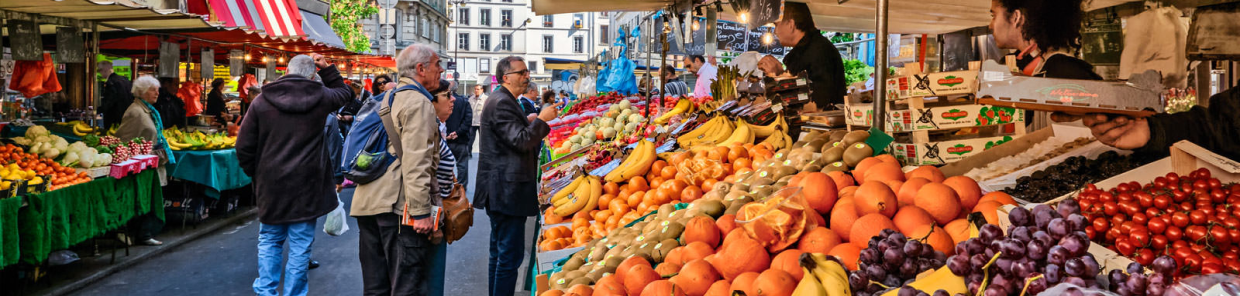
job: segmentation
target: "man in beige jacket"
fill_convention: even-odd
[[[431,206],[439,203],[437,196],[431,194],[435,179],[435,167],[438,162],[440,137],[437,118],[426,89],[437,89],[440,75],[443,71],[438,55],[429,46],[414,44],[402,50],[396,60],[399,77],[398,87],[413,86],[418,89],[397,92],[390,108],[392,124],[400,138],[388,141],[400,141],[403,153],[395,153],[393,145],[388,149],[399,157],[382,177],[356,188],[350,214],[357,218],[360,233],[359,252],[363,276],[364,295],[425,295],[429,293],[427,282],[429,275],[426,263],[430,260],[432,223]],[[408,215],[411,226],[402,224],[402,215]],[[388,104],[385,98],[382,104]]]

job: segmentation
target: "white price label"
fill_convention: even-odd
[[[770,109],[774,112],[779,112],[781,111],[783,107],[782,104],[773,104]]]
[[[983,80],[988,81],[998,81],[1002,80],[1004,76],[1005,76],[1003,72],[991,71],[984,71],[983,74]]]

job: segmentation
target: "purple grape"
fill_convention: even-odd
[[[920,249],[920,255],[918,256],[924,257],[931,256],[935,251],[931,245],[927,244],[919,244]]]
[[[981,281],[971,281],[966,284],[967,289],[970,291],[977,291],[980,289],[981,285]]]
[[[1044,245],[1042,246],[1048,246],[1054,244],[1055,242],[1054,238],[1050,236],[1047,232],[1040,230],[1034,232],[1032,236],[1034,240],[1042,241]]]
[[[1069,198],[1062,201],[1058,204],[1057,212],[1063,217],[1067,217],[1073,214],[1079,214],[1081,211],[1079,204],[1074,198]]]
[[[902,281],[897,277],[893,274],[888,274],[884,280],[882,282],[883,285],[890,287],[896,287],[901,286]],[[882,287],[878,287],[876,288],[880,288]]]
[[[968,254],[972,255],[973,254],[980,254],[984,252],[986,245],[978,239],[971,238],[971,239],[966,240],[965,244],[968,251]]]
[[[932,260],[936,262],[936,265],[942,265],[946,262],[947,258],[947,256],[945,253],[936,251],[933,256]]]
[[[870,248],[865,248],[867,249],[862,250],[859,256],[859,260],[866,263],[877,262],[879,255],[878,250]]]
[[[894,230],[892,230],[890,235],[888,236],[889,240],[890,240],[897,243],[902,242],[907,240],[907,238],[904,234],[897,232]],[[889,230],[891,229],[887,229],[885,230]]]
[[[909,286],[906,286],[899,288],[897,294],[899,296],[915,296],[918,294],[918,290]]]
[[[959,275],[967,275],[970,269],[968,257],[964,255],[955,255],[950,257],[946,265],[954,274]]]
[[[1041,229],[1045,229],[1047,224],[1050,220],[1054,218],[1054,210],[1050,206],[1042,205],[1037,205],[1032,211],[1032,216],[1034,221],[1034,225]]]
[[[851,272],[848,278],[849,284],[854,290],[858,290],[868,285],[868,279],[863,273],[857,272]]]
[[[983,254],[984,254],[986,258],[992,258],[996,255],[997,251],[997,249],[993,248],[987,248]]]
[[[966,255],[966,257],[969,253],[966,244],[960,243],[962,244],[956,244],[953,249],[953,250],[955,254]]]
[[[1036,295],[1041,292],[1046,290],[1048,287],[1048,281],[1044,278],[1039,278],[1029,282],[1026,288],[1028,292],[1027,295]]]
[[[1032,262],[1027,262],[1023,263],[1017,263],[1012,265],[1012,274],[1020,278],[1024,278],[1035,271]]]
[[[1069,233],[1067,227],[1067,222],[1062,218],[1054,218],[1048,223],[1046,228],[1051,236],[1055,238],[1061,238],[1065,236]]]
[[[1047,250],[1042,242],[1037,240],[1034,240],[1029,242],[1026,246],[1027,253],[1026,256],[1031,259],[1037,260],[1041,260],[1046,258],[1046,254]]]
[[[1099,264],[1094,257],[1090,254],[1086,254],[1080,257],[1082,261],[1086,267],[1086,274],[1091,276],[1099,274],[1101,272],[1101,268]]]
[[[939,289],[941,290],[937,290],[931,295],[934,296],[952,296],[947,291],[943,290]]]
[[[1115,290],[1120,284],[1124,283],[1127,279],[1127,274],[1123,271],[1116,269],[1114,269],[1110,271],[1109,270],[1107,278],[1111,284],[1112,290]]]
[[[912,257],[916,257],[921,255],[920,250],[921,252],[920,244],[919,242],[910,240],[911,241],[906,241],[902,248],[903,252],[908,256]]]
[[[1131,291],[1127,286],[1120,286],[1116,291],[1116,293],[1122,296],[1132,296],[1134,295]]]
[[[885,278],[887,275],[887,271],[882,268],[878,266],[870,266],[865,270],[866,272],[868,277],[871,278]]]
[[[1067,221],[1072,231],[1084,231],[1089,224],[1084,216],[1077,214],[1074,214],[1067,216]]]
[[[1002,244],[1003,252],[1006,255],[1010,258],[1019,258],[1023,257],[1026,253],[1026,249],[1025,244],[1017,240],[1007,240]]]
[[[1146,287],[1146,280],[1143,274],[1131,274],[1125,283],[1134,293],[1138,291],[1145,292],[1142,288]]]
[[[883,253],[883,258],[885,262],[892,263],[896,263],[902,261],[904,258],[904,253],[897,249],[892,248],[887,250],[887,251]]]
[[[1168,277],[1166,275],[1158,273],[1154,273],[1156,274],[1149,275],[1147,278],[1147,282],[1151,285],[1156,284],[1161,284],[1165,285],[1169,283],[1167,281]]]
[[[994,265],[998,270],[1000,274],[1011,274],[1013,260],[1008,258],[1002,258],[1002,257],[994,261],[996,262]]]
[[[984,281],[985,277],[983,274],[979,273],[976,273],[965,276],[966,282],[973,282],[980,283]]]
[[[1006,290],[1011,283],[1008,278],[1000,274],[1001,275],[995,275],[991,280],[990,285],[986,287],[988,291],[993,289],[996,290]]]
[[[917,296],[930,296],[930,294],[928,294],[922,291],[918,291]]]
[[[987,224],[982,226],[979,230],[979,238],[983,241],[993,241],[1003,236],[1002,231],[997,225]]]
[[[1064,279],[1063,278],[1063,282],[1083,287],[1087,287],[1088,286],[1087,282],[1083,279],[1079,277],[1068,277]]]
[[[1088,241],[1080,239],[1082,238],[1073,235],[1063,237],[1059,242],[1057,246],[1061,246],[1068,251],[1070,255],[1075,256],[1079,256],[1085,254],[1087,251],[1087,247]]]
[[[992,286],[988,286],[984,293],[984,296],[1005,296],[1008,294],[1006,291],[1005,287],[992,284],[990,285]]]
[[[1071,255],[1069,251],[1062,246],[1056,245],[1050,248],[1048,252],[1047,261],[1048,263],[1057,264],[1063,264]]]
[[[1056,264],[1048,264],[1045,269],[1044,278],[1046,278],[1048,283],[1053,285],[1060,283],[1063,278],[1062,270],[1060,266]]]
[[[989,262],[989,257],[987,257],[983,254],[973,254],[969,259],[969,264],[975,268],[980,270],[984,266]]]
[[[1013,225],[1018,226],[1025,226],[1029,225],[1030,212],[1026,209],[1022,207],[1017,207],[1009,212],[1009,220]]]
[[[1138,274],[1142,273],[1143,269],[1142,265],[1136,262],[1132,262],[1126,266],[1126,271],[1130,274]]]
[[[1078,258],[1070,258],[1065,261],[1064,266],[1064,271],[1069,275],[1075,277],[1080,277],[1086,274],[1086,268],[1084,263]]]
[[[1159,273],[1167,276],[1171,276],[1177,269],[1176,262],[1172,257],[1163,255],[1156,258],[1153,262],[1151,268],[1155,271]]]
[[[906,260],[900,264],[899,271],[900,273],[906,275],[916,275],[918,271],[918,267],[915,260]]]
[[[1166,291],[1166,285],[1164,284],[1151,284],[1147,286],[1146,291],[1146,295],[1155,296],[1163,295]]]
[[[1022,242],[1029,242],[1032,238],[1032,231],[1027,227],[1022,226],[1018,227],[1013,227],[1009,232],[1009,237],[1018,240]]]

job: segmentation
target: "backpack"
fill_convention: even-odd
[[[402,152],[400,141],[390,142],[390,139],[399,137],[393,127],[389,112],[396,93],[408,90],[416,90],[431,98],[429,92],[419,85],[409,84],[377,95],[366,101],[355,116],[355,120],[345,141],[341,165],[344,177],[357,184],[366,184],[375,180],[384,175],[391,164],[399,157]],[[387,149],[389,142],[395,149],[396,155],[389,153]]]

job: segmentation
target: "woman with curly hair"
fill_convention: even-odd
[[[1024,75],[1040,77],[1074,79],[1101,80],[1100,76],[1094,72],[1091,64],[1075,57],[1080,45],[1080,32],[1083,15],[1082,0],[992,0],[991,12],[992,20],[989,26],[993,34],[996,45],[1002,49],[1017,49],[1016,66]],[[1026,113],[1026,120],[1030,130],[1037,130],[1048,126],[1051,122],[1048,112]]]

